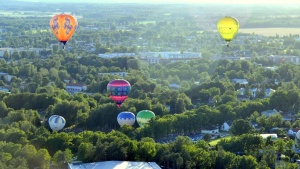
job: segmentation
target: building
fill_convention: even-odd
[[[239,101],[250,100],[250,97],[245,95],[237,95],[237,98]]]
[[[210,128],[202,129],[201,132],[202,134],[206,134],[206,133],[210,134],[214,134],[219,133],[219,129],[217,128],[212,127]]]
[[[278,138],[277,134],[260,134],[260,136],[264,139],[268,139],[266,138],[271,137],[272,140],[277,140]]]
[[[187,61],[198,59],[201,57],[201,53],[180,53],[179,51],[177,52],[147,52],[141,53],[139,54],[140,60],[141,61],[144,63],[149,64],[165,64],[172,63],[180,61],[185,62],[189,62]]]
[[[219,130],[225,131],[229,131],[232,124],[232,121],[228,121],[224,122],[221,126],[221,129]]]
[[[9,73],[0,72],[0,79],[2,76],[7,80],[5,81],[10,82],[12,78],[13,76],[14,78],[14,76],[7,74]]]
[[[108,73],[98,73],[98,76],[113,75],[119,75],[121,77],[126,77],[128,73],[126,72],[110,72]]]
[[[266,97],[270,97],[276,90],[269,88],[267,89],[265,89],[265,95]]]
[[[246,79],[239,79],[236,78],[232,79],[233,84],[234,83],[245,84],[245,85],[249,83],[248,82]]]
[[[250,94],[251,92],[251,97],[254,98],[258,97],[257,96],[257,94],[261,89],[256,88],[252,88],[250,89],[249,90]],[[265,89],[265,97],[270,97],[275,91],[276,93],[276,90],[269,88],[267,89]],[[236,91],[241,95],[245,95],[246,94],[246,90],[245,88],[241,88]]]
[[[134,53],[108,53],[106,54],[98,54],[99,57],[103,58],[107,58],[107,59],[111,58],[124,57],[134,57],[137,55]]]
[[[288,130],[287,135],[291,137],[295,137],[296,133],[300,130],[300,128],[292,128]]]
[[[10,90],[9,89],[4,87],[0,87],[0,91],[8,93],[10,93]]]
[[[85,163],[77,162],[68,164],[68,169],[162,169],[154,162],[146,162],[128,161],[103,161],[103,162]]]
[[[67,91],[72,93],[77,92],[86,91],[87,89],[87,85],[80,83],[69,83],[66,85],[66,89]]]
[[[261,111],[261,115],[265,115],[267,117],[278,114],[280,114],[280,112],[275,109],[271,110],[266,110],[262,112]]]
[[[175,83],[172,83],[168,86],[172,89],[179,89],[180,87],[181,86]]]

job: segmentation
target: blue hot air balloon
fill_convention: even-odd
[[[62,129],[63,129],[64,125],[65,127],[66,121],[62,116],[56,115],[52,115],[48,120],[49,125],[52,130],[54,131],[58,131]]]
[[[133,125],[135,122],[135,115],[131,112],[122,112],[118,114],[117,120],[120,126],[125,125],[125,124],[128,125]]]

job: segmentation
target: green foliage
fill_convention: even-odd
[[[43,94],[25,93],[21,93],[19,94],[13,94],[9,95],[4,98],[4,103],[9,107],[17,110],[20,109],[24,108],[27,109],[33,109],[37,110],[44,109],[48,108],[49,105],[52,105],[56,103],[56,101],[55,97],[47,95],[48,94]]]
[[[230,128],[230,132],[234,135],[240,135],[248,133],[252,133],[254,132],[254,128],[253,127],[249,122],[249,121],[242,119],[237,119],[239,120],[234,120],[232,126]]]
[[[262,127],[262,131],[275,127],[288,127],[292,124],[284,123],[280,115],[267,117],[258,115],[264,110],[273,109],[284,111],[300,112],[300,94],[298,90],[300,86],[299,65],[290,63],[276,64],[270,59],[261,56],[270,55],[279,56],[292,55],[299,56],[299,49],[298,35],[266,37],[247,34],[242,34],[239,44],[232,43],[231,47],[215,47],[221,42],[216,32],[198,31],[211,29],[207,21],[207,9],[197,10],[193,13],[202,24],[197,24],[187,11],[185,7],[179,7],[170,12],[168,6],[155,7],[155,16],[148,13],[153,13],[152,9],[136,8],[131,11],[131,5],[119,5],[112,8],[107,6],[92,4],[87,12],[77,5],[72,5],[72,10],[77,11],[85,18],[81,20],[82,29],[78,29],[65,50],[56,45],[57,41],[49,31],[40,30],[50,26],[47,17],[28,16],[25,12],[16,11],[8,17],[9,10],[1,15],[1,40],[0,45],[3,49],[14,48],[13,51],[4,51],[4,60],[0,60],[0,70],[14,76],[10,79],[4,76],[1,77],[0,86],[9,88],[11,93],[0,92],[0,168],[18,168],[49,168],[51,156],[55,167],[61,168],[66,167],[66,162],[70,162],[73,155],[84,162],[114,160],[135,161],[133,160],[154,161],[165,168],[265,168],[273,166],[275,150],[290,157],[294,156],[292,140],[278,140],[274,142],[269,138],[264,145],[261,136],[250,134],[254,132],[247,119],[258,122]],[[288,26],[296,26],[299,21],[290,14],[291,9],[273,7],[277,12],[276,17],[270,18],[270,12],[259,7],[252,10],[259,17],[247,19],[243,27],[268,26],[277,26],[283,23]],[[219,126],[226,120],[234,121],[231,131],[235,136],[230,139],[222,139],[215,147],[211,147],[203,140],[194,143],[187,137],[174,138],[174,134],[185,135],[197,133],[209,126]],[[98,73],[118,72],[123,71],[128,73],[127,78],[133,89],[119,111],[106,92],[107,82],[120,76],[107,76],[99,77]],[[160,55],[161,63],[147,65],[140,60],[149,61],[141,56],[144,51],[179,51],[184,55],[187,50],[200,53],[202,57],[185,62],[169,62]],[[144,128],[140,128],[136,125],[119,127],[116,118],[120,111],[131,111],[135,114],[144,108],[154,111],[157,118]],[[46,119],[54,114],[61,115],[67,120],[66,128],[60,132],[51,132]],[[88,90],[86,94],[69,94],[65,90],[67,80],[71,82],[82,82],[87,84]],[[238,101],[236,90],[242,87],[246,89],[261,88],[256,97],[248,101]],[[23,9],[27,11],[34,9],[42,10],[41,15],[49,8],[40,3],[33,6],[21,2],[14,5],[14,9]],[[112,52],[135,53],[137,57],[119,57],[107,59],[97,55]],[[251,60],[238,60],[230,61],[222,58],[233,56],[251,56]],[[234,84],[230,81],[234,78],[244,78],[248,80],[248,85]],[[268,87],[277,90],[268,98],[259,98],[266,96],[264,92]],[[112,13],[104,22],[98,22],[98,17],[104,13]],[[86,49],[87,45],[81,45],[79,41],[92,42],[95,50]],[[132,16],[123,13],[113,13],[109,10],[122,11],[129,9]],[[178,90],[169,88],[169,83],[175,83],[181,86]],[[166,144],[160,144],[159,141],[163,138],[176,141]],[[280,165],[285,168],[295,168],[295,164],[287,163]],[[39,54],[26,50],[31,48],[42,48]],[[98,30],[86,30],[86,25],[94,25]],[[236,156],[233,152],[245,152],[246,156]],[[278,66],[275,70],[265,69],[264,66]],[[130,27],[130,31],[120,29],[121,25]],[[291,125],[295,127],[300,126],[298,120]],[[281,82],[277,85],[273,83],[275,79]],[[279,130],[279,137],[285,132]],[[205,135],[205,140],[209,140],[209,135]],[[259,149],[263,149],[263,154],[259,154]],[[248,90],[245,95],[252,95]],[[10,5],[3,2],[4,7]],[[242,6],[240,11],[246,11]],[[212,98],[212,104],[207,103]],[[22,14],[22,18],[15,17]],[[109,24],[110,30],[106,29]]]

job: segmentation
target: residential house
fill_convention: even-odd
[[[126,72],[110,72],[108,73],[98,73],[98,76],[113,75],[119,75],[121,77],[126,77],[128,73]]]
[[[4,87],[0,87],[0,91],[8,93],[10,93],[10,90],[9,89]]]
[[[265,96],[267,97],[271,97],[271,96],[276,90],[269,88],[267,89],[265,89]]]
[[[237,95],[237,98],[239,101],[250,100],[250,97],[245,95]]]
[[[180,87],[180,85],[173,83],[168,86],[172,89],[179,89]]]
[[[258,89],[257,88],[253,88],[251,89],[250,90],[251,94],[253,98],[256,98],[256,93],[257,95]]]
[[[224,131],[229,131],[231,126],[232,126],[232,121],[228,121],[224,122],[221,126],[221,129],[219,130]]]
[[[208,102],[208,104],[213,105],[215,101],[214,101],[213,97],[209,97]]]
[[[249,83],[248,82],[246,79],[241,79],[236,78],[232,79],[233,84],[234,83],[245,84],[245,85]]]
[[[206,133],[210,134],[214,134],[219,133],[219,129],[215,127],[208,127],[210,128],[202,129],[201,132],[202,134],[206,134]]]
[[[277,134],[273,133],[271,134],[260,134],[260,135],[264,140],[268,138],[269,137],[271,137],[272,140],[277,140],[278,138]]]
[[[223,131],[229,131],[231,126],[232,126],[232,123],[234,122],[230,121],[225,121],[221,126],[220,130]],[[250,122],[251,126],[252,126],[257,130],[261,129],[260,128],[258,124],[259,123],[254,122]]]
[[[85,91],[87,90],[87,85],[82,83],[68,83],[66,86],[66,90],[71,93]]]
[[[256,128],[254,129],[258,131],[262,128],[261,127],[257,122],[250,122],[250,125],[251,123],[252,127]]]
[[[262,89],[254,88],[250,88],[252,89],[249,89],[252,98],[256,98],[257,97],[257,93]],[[276,90],[269,88],[267,89],[265,89],[265,97],[270,97]],[[241,95],[245,95],[246,94],[246,90],[245,88],[241,88],[236,91]]]
[[[9,73],[0,72],[0,79],[3,75],[7,82],[10,82],[12,78],[13,76],[14,78],[14,76],[7,74]]]
[[[278,114],[280,114],[280,112],[275,109],[271,110],[266,110],[262,112],[261,111],[261,115],[265,115],[267,117]]]
[[[300,130],[300,128],[292,128],[288,130],[287,135],[290,137],[295,137],[296,133]]]

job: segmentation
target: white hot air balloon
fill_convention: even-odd
[[[130,125],[132,126],[135,122],[135,115],[131,112],[123,112],[119,113],[119,114],[117,118],[117,120],[120,126],[127,124],[125,125]]]
[[[52,115],[48,120],[49,125],[52,130],[54,131],[58,131],[64,128],[65,124],[66,124],[66,120],[61,116],[56,115]]]
[[[298,147],[299,149],[300,145],[300,130],[296,133],[295,138],[295,143],[296,147]]]

